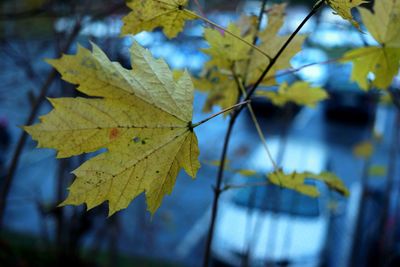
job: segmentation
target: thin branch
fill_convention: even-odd
[[[203,267],[208,267],[210,256],[211,245],[213,238],[213,236],[215,225],[219,202],[218,202],[220,194],[222,193],[222,188],[221,188],[223,177],[227,152],[228,150],[229,142],[235,122],[237,117],[237,113],[233,113],[229,122],[228,128],[225,136],[224,141],[223,148],[220,161],[221,162],[218,171],[216,183],[214,190],[214,197],[212,206],[212,210],[210,224],[207,236],[205,251],[205,254],[203,260]]]
[[[263,133],[259,123],[253,109],[251,103],[247,103],[247,106],[253,122],[255,126],[260,139],[267,153],[268,158],[272,164],[274,169],[278,171],[279,168],[272,156],[272,154],[270,150],[266,141],[266,139]],[[234,66],[232,68],[232,73],[235,81],[242,94],[246,99],[247,95],[247,94],[244,87],[242,82],[238,76],[235,71]]]
[[[222,189],[222,191],[225,191],[233,189],[239,189],[253,187],[257,187],[266,186],[270,185],[270,182],[266,181],[264,181],[262,182],[247,183],[241,184],[226,184]]]
[[[307,22],[313,15],[317,13],[324,3],[324,1],[319,1],[313,8],[311,11],[290,36],[277,53],[271,60],[259,78],[254,84],[248,91],[247,96],[244,100],[248,100],[263,81],[266,76],[275,64],[278,59],[286,49],[291,42]],[[242,107],[239,107],[238,112],[239,112],[243,109],[243,105]]]
[[[205,251],[205,255],[203,261],[203,267],[208,267],[210,255],[211,245],[213,238],[213,236],[218,209],[218,203],[221,192],[221,186],[223,178],[224,171],[224,167],[228,149],[230,139],[234,125],[238,116],[245,106],[243,105],[230,114],[231,116],[226,134],[225,136],[223,148],[220,161],[221,163],[218,172],[216,180],[216,186],[214,189],[214,198],[212,208],[211,218],[210,225],[207,237]],[[275,57],[271,59],[267,67],[257,81],[253,86],[248,92],[245,100],[249,100],[254,92],[258,87],[261,83],[270,70],[275,64],[277,60],[281,55],[297,34],[305,24],[322,6],[324,2],[320,0],[313,8],[306,18],[302,21],[298,27],[284,44],[278,52]]]

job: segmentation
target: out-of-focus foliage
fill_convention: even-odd
[[[366,159],[371,157],[373,155],[374,151],[374,147],[371,141],[364,141],[357,144],[353,147],[353,154],[357,157]]]
[[[291,102],[298,105],[302,105],[311,107],[315,107],[317,103],[324,100],[328,98],[328,95],[324,89],[319,87],[311,87],[310,83],[304,82],[296,82],[289,86],[285,81],[280,86],[277,92],[267,91],[258,91],[256,94],[259,96],[265,97],[271,101],[275,105],[279,106],[283,106],[287,103]]]
[[[395,75],[398,73],[400,65],[400,1],[396,0],[380,0],[375,3],[373,12],[363,8],[359,8],[362,20],[367,29],[379,44],[379,46],[365,47],[353,50],[345,54],[344,61],[350,61],[354,63],[351,79],[357,82],[362,89],[367,90],[371,88],[387,89],[391,84]],[[369,76],[373,73],[373,77]]]
[[[307,181],[319,181],[324,183],[331,189],[336,191],[341,194],[345,196],[349,196],[349,191],[340,179],[335,174],[328,172],[323,172],[319,174],[315,174],[310,172],[303,172],[301,173],[295,172],[287,174],[281,170],[277,170],[267,175],[268,180],[272,183],[279,186],[293,190],[311,197],[316,197],[320,195],[320,193],[316,185],[307,183]]]
[[[210,29],[205,31],[205,38],[209,43],[211,47],[204,51],[211,56],[203,75],[199,79],[195,79],[195,88],[208,93],[208,98],[204,110],[208,111],[215,105],[225,108],[235,104],[240,93],[235,78],[242,82],[245,87],[256,82],[270,62],[270,60],[279,50],[289,37],[288,35],[280,35],[279,31],[284,24],[286,4],[275,5],[268,11],[268,24],[266,28],[258,33],[259,41],[256,46],[271,58],[253,49],[239,40],[227,34],[223,34],[217,30]],[[274,76],[277,71],[290,67],[290,59],[300,51],[306,36],[297,35],[292,41],[288,47],[277,60],[266,78],[262,81],[261,85],[275,85],[276,83]],[[237,35],[241,34],[242,38],[249,42],[254,39],[257,32],[257,19],[253,16],[247,17],[243,16],[237,26],[230,25],[228,29],[232,31]]]

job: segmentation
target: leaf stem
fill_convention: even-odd
[[[272,164],[274,169],[274,170],[278,170],[279,168],[277,164],[273,158],[270,150],[266,141],[265,135],[263,133],[261,127],[259,123],[252,107],[251,103],[247,103],[247,106],[253,122],[256,128],[258,134],[263,146],[267,153],[268,158]],[[232,73],[236,83],[241,92],[246,99],[247,95],[247,94],[242,82],[238,76],[235,71],[234,66],[232,68]]]
[[[271,60],[271,56],[270,56],[262,50],[256,46],[237,35],[225,28],[202,16],[196,13],[186,9],[184,9],[182,10],[192,16],[194,16],[199,19],[213,26],[230,35],[240,41],[244,43],[250,47],[257,51],[266,57],[270,60]]]
[[[216,113],[205,119],[197,123],[191,125],[192,130],[193,129],[216,117],[224,113],[234,109],[240,106],[245,105],[251,102],[249,101],[251,100],[248,100],[241,102],[234,105],[225,109],[221,110],[220,112]]]

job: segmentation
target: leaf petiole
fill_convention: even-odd
[[[224,113],[234,109],[240,106],[245,105],[251,102],[250,100],[246,100],[246,101],[241,102],[225,109],[221,110],[220,112],[216,113],[205,119],[197,123],[193,124],[192,124],[188,127],[191,129],[193,129],[216,117]]]

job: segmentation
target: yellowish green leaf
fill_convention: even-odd
[[[372,156],[374,152],[374,148],[373,144],[369,141],[364,141],[357,144],[353,147],[353,154],[357,157],[366,159],[371,157]]]
[[[174,80],[171,71],[163,60],[154,59],[149,51],[135,43],[131,48],[132,70],[126,69],[116,62],[111,62],[97,46],[93,45],[93,52],[80,47],[76,55],[66,55],[59,59],[49,61],[62,75],[63,80],[78,85],[76,89],[92,98],[59,98],[50,100],[54,108],[50,113],[41,118],[41,123],[23,128],[38,142],[38,147],[55,148],[58,152],[57,157],[67,157],[95,151],[105,147],[106,151],[88,160],[73,172],[77,177],[69,189],[69,195],[62,205],[87,203],[88,210],[108,200],[110,215],[127,207],[132,200],[145,191],[149,211],[153,213],[158,209],[164,196],[172,192],[178,173],[182,167],[190,176],[194,177],[200,165],[197,158],[199,153],[196,136],[189,126],[192,118],[193,85],[186,71],[178,80]]]
[[[329,5],[335,10],[335,14],[339,15],[344,19],[350,21],[355,27],[359,28],[359,24],[355,21],[351,13],[352,9],[359,6],[364,3],[366,3],[369,1],[359,0],[325,0],[325,2]]]
[[[328,95],[324,89],[317,87],[311,87],[309,83],[305,82],[296,82],[289,86],[286,82],[282,84],[277,92],[268,91],[258,91],[256,94],[267,98],[272,101],[273,104],[279,106],[283,106],[287,103],[290,102],[311,107],[315,107],[316,104],[323,100],[327,99]]]
[[[151,31],[158,27],[162,27],[164,33],[168,38],[172,38],[176,37],[178,33],[182,31],[187,20],[192,20],[198,18],[192,14],[194,13],[189,12],[184,8],[188,5],[188,0],[131,0],[126,3],[131,10],[131,12],[123,18],[124,25],[121,30],[122,34],[136,34],[143,31]]]

